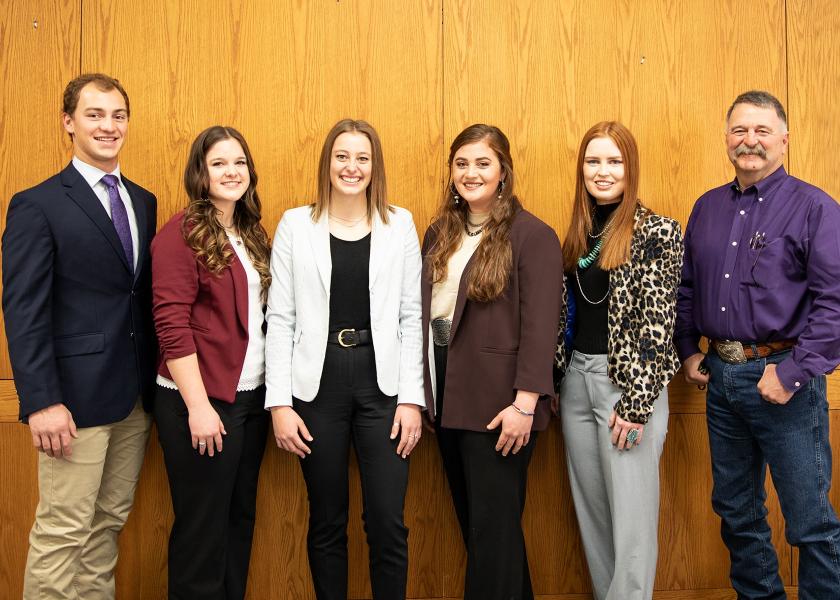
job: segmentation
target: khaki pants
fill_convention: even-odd
[[[30,544],[24,580],[23,600],[54,598],[88,600],[113,599],[115,595],[114,574],[118,551],[118,536],[130,512],[148,438],[151,420],[139,403],[125,420],[108,425],[79,429],[77,439],[73,440],[71,457],[56,459],[41,453],[39,457],[39,502],[29,540]]]

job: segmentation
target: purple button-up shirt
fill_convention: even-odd
[[[840,362],[840,206],[823,191],[788,174],[782,166],[771,175],[742,191],[736,181],[709,191],[696,201],[686,229],[683,271],[678,297],[675,343],[681,361],[698,352],[700,337],[749,343],[797,339],[791,357],[778,364],[777,375],[786,389],[794,392],[815,376],[831,372]]]

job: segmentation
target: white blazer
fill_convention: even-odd
[[[292,397],[311,402],[318,393],[326,351],[329,319],[329,300],[332,268],[328,216],[325,210],[317,224],[312,221],[310,206],[303,206],[285,211],[275,233],[271,261],[272,282],[268,293],[266,351],[266,408],[292,405]],[[420,284],[421,258],[418,239],[411,212],[396,206],[386,226],[376,214],[372,221],[369,273],[371,324],[378,385],[383,394],[398,397],[398,402],[424,406]]]

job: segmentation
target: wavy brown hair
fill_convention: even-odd
[[[462,131],[452,142],[448,160],[449,174],[443,190],[441,202],[436,215],[434,225],[436,236],[435,242],[429,252],[433,283],[441,282],[447,275],[448,262],[453,253],[460,247],[467,223],[468,207],[466,202],[455,203],[453,192],[452,166],[457,150],[466,145],[485,141],[495,154],[501,165],[501,197],[493,199],[488,219],[483,228],[483,236],[476,250],[468,278],[467,296],[471,301],[490,302],[502,295],[508,285],[512,264],[512,249],[510,241],[510,232],[514,218],[521,205],[513,190],[515,181],[509,141],[503,132],[495,126],[474,123]]]
[[[384,162],[381,142],[375,128],[364,120],[343,119],[334,125],[327,135],[321,150],[318,169],[317,195],[316,201],[311,208],[312,220],[317,222],[323,213],[328,210],[332,188],[330,177],[330,170],[333,148],[336,140],[342,133],[358,133],[367,137],[371,145],[371,179],[365,191],[367,200],[367,219],[369,224],[375,211],[386,225],[389,220],[389,212],[393,211],[388,202]]]
[[[620,123],[613,121],[605,121],[596,124],[587,131],[581,141],[577,159],[575,192],[572,217],[563,244],[563,262],[567,272],[572,272],[576,269],[579,258],[588,252],[587,236],[593,229],[593,199],[586,189],[583,174],[583,166],[588,145],[595,138],[609,138],[614,142],[620,151],[624,167],[624,177],[625,187],[620,204],[610,218],[612,225],[610,231],[605,234],[597,265],[604,270],[613,269],[623,264],[629,259],[631,242],[634,230],[634,220],[636,208],[641,205],[638,196],[639,174],[639,156],[637,144],[630,130]]]
[[[221,140],[232,139],[239,143],[245,155],[250,178],[249,186],[243,195],[235,204],[233,223],[260,278],[263,301],[271,281],[269,265],[270,261],[270,246],[267,234],[261,223],[261,203],[256,188],[258,178],[249,148],[241,133],[232,127],[213,126],[200,133],[193,143],[190,150],[184,175],[184,184],[189,200],[182,225],[184,239],[195,255],[212,274],[219,275],[231,264],[235,253],[224,229],[217,218],[220,212],[208,198],[209,188],[209,178],[206,157],[211,148]]]

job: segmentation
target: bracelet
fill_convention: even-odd
[[[511,405],[518,413],[524,416],[533,417],[535,414],[535,412],[529,412],[521,409],[516,405],[514,400],[511,404]]]

